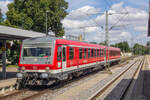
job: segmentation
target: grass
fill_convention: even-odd
[[[15,65],[7,64],[7,67],[18,67],[18,65]],[[0,65],[1,68],[3,66],[1,65]]]
[[[9,64],[9,65],[6,66],[8,67],[18,67],[18,65],[13,65]]]

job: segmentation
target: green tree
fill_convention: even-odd
[[[148,41],[146,45],[147,47],[147,54],[150,54],[150,41]]]
[[[4,22],[3,21],[3,15],[1,11],[1,8],[0,11],[0,23]]]
[[[63,36],[64,34],[64,29],[61,22],[67,14],[66,10],[68,7],[68,3],[64,0],[14,0],[14,2],[9,4],[8,6],[7,19],[5,23],[6,25],[10,26],[17,27],[29,30],[38,31],[36,32],[41,32],[45,33],[46,21],[46,11],[47,13],[47,20],[48,29],[53,31],[54,32],[56,36]]]
[[[130,52],[131,51],[129,46],[128,42],[124,41],[125,42],[122,42],[112,45],[111,46],[120,48],[122,52]]]
[[[147,48],[144,46],[137,43],[133,46],[133,52],[135,55],[139,55],[140,54],[141,55],[149,53],[148,52],[148,48]]]
[[[88,42],[92,44],[97,44],[97,42]]]
[[[10,62],[11,60],[11,64],[18,64],[19,59],[20,47],[20,43],[22,42],[15,40],[14,39],[13,44],[10,49],[7,50],[8,57],[7,57]]]
[[[102,42],[100,42],[99,45],[106,45],[106,41]]]

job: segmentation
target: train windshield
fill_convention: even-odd
[[[42,57],[46,58],[51,56],[51,44],[49,43],[38,43],[36,44],[24,44],[23,53],[23,57]]]

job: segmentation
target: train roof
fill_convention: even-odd
[[[72,45],[80,46],[91,47],[96,47],[99,48],[97,47],[105,48],[105,46],[94,44],[87,43],[83,42],[76,41],[63,39],[58,39],[57,38],[56,43],[59,44],[69,45],[67,44]]]
[[[80,46],[89,47],[104,48],[106,48],[106,46],[95,44],[88,43],[84,42],[77,41],[64,39],[55,37],[48,36],[45,36],[41,37],[31,38],[23,40],[24,43],[27,44],[31,44],[41,42],[53,41],[56,40],[56,44],[73,45]],[[116,50],[120,51],[120,48],[109,47],[110,50]]]
[[[45,36],[41,37],[29,38],[22,41],[26,44],[32,44],[42,42],[54,41],[55,40],[59,38],[47,36]]]
[[[56,42],[58,44],[60,44],[69,45],[67,44],[72,45],[83,46],[87,47],[91,47],[102,48],[106,48],[106,46],[95,44],[93,44],[82,42],[70,40],[61,39],[57,39]],[[109,47],[110,50],[116,50],[120,51],[120,48]]]
[[[120,51],[120,48],[110,47],[108,48],[111,50],[115,50]]]

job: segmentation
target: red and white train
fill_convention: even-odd
[[[21,86],[25,84],[36,85],[48,85],[52,83],[57,81],[69,79],[75,76],[78,76],[85,72],[95,70],[102,67],[105,63],[106,59],[111,63],[120,61],[120,49],[118,48],[109,47],[107,50],[108,47],[100,45],[95,44],[91,44],[82,42],[69,40],[61,39],[53,37],[46,36],[44,37],[32,38],[24,40],[22,44],[19,61],[19,71],[17,74],[18,79],[17,80],[17,81],[20,87]]]

